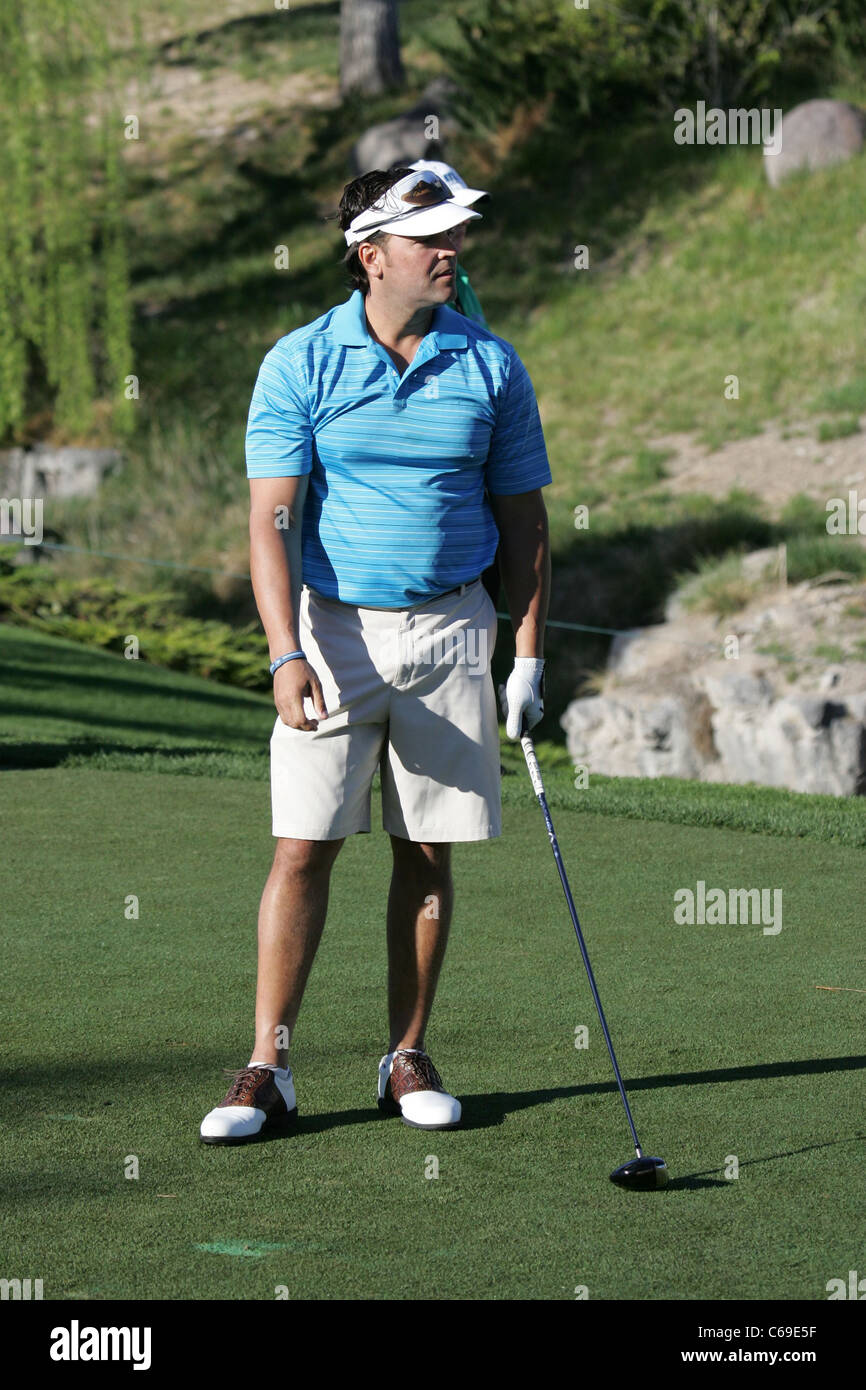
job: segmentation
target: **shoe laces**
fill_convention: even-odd
[[[399,1057],[403,1058],[408,1062],[419,1077],[429,1084],[431,1089],[444,1089],[441,1079],[429,1055],[425,1052],[414,1050],[399,1050],[394,1056],[394,1061]]]
[[[258,1074],[269,1069],[260,1067],[247,1067],[237,1070],[222,1068],[225,1074],[235,1078],[226,1097],[226,1101],[236,1100],[243,1091],[248,1089],[253,1079]]]

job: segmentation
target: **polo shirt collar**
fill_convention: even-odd
[[[374,342],[368,328],[364,306],[364,296],[357,288],[348,299],[335,310],[331,322],[331,333],[340,345],[364,347]],[[435,306],[430,329],[423,342],[432,339],[431,345],[435,350],[467,348],[468,344],[466,334],[449,329],[449,319],[453,319],[456,312],[446,306]]]

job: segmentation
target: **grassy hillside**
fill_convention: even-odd
[[[675,146],[672,123],[626,122],[589,129],[579,151],[548,123],[541,102],[536,112],[483,139],[457,134],[448,153],[470,182],[491,190],[482,220],[469,235],[464,259],[493,328],[516,345],[536,384],[555,480],[546,491],[556,556],[552,617],[616,629],[656,620],[681,573],[742,543],[770,543],[774,519],[761,502],[761,477],[727,506],[668,487],[678,440],[733,441],[773,423],[792,433],[857,431],[866,407],[866,262],[862,256],[866,158],[771,191],[765,183],[759,150]],[[430,9],[412,0],[399,11],[409,89],[378,101],[340,103],[337,88],[338,5],[326,2],[278,12],[252,0],[213,9],[158,0],[143,17],[151,81],[137,96],[147,137],[128,150],[130,245],[136,313],[135,353],[142,388],[138,430],[124,465],[92,501],[52,502],[45,523],[67,543],[93,550],[208,567],[225,575],[166,574],[193,613],[254,619],[247,569],[247,495],[242,442],[250,394],[261,358],[277,338],[344,298],[343,241],[332,220],[358,132],[408,106],[440,67],[433,40],[452,36],[456,3]],[[557,713],[606,654],[606,638],[551,634],[550,709]],[[65,572],[108,574],[132,588],[151,576],[133,563],[66,554],[55,561]],[[866,103],[866,82],[852,75],[833,94]],[[575,532],[574,507],[590,507],[589,531]],[[574,247],[589,246],[589,269],[574,269]],[[273,269],[277,245],[289,247],[289,270]],[[739,400],[725,400],[725,378],[739,378]]]

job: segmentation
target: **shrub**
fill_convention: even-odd
[[[461,41],[438,46],[451,74],[463,89],[461,116],[471,126],[490,130],[511,120],[519,107],[550,102],[555,125],[576,130],[589,114],[614,118],[638,107],[668,113],[675,106],[702,98],[711,106],[748,105],[767,97],[783,76],[801,75],[817,82],[841,45],[856,58],[866,54],[866,35],[859,0],[838,0],[832,7],[823,0],[617,0],[595,0],[584,10],[558,0],[477,0],[456,17]]]
[[[0,618],[92,646],[122,654],[125,639],[132,634],[138,639],[140,656],[143,660],[251,690],[270,690],[267,640],[257,620],[238,628],[216,620],[189,618],[178,611],[182,597],[164,590],[136,593],[119,590],[106,579],[75,580],[58,577],[49,566],[37,565],[13,569],[4,562],[0,571]]]

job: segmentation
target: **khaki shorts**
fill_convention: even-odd
[[[327,841],[371,830],[371,784],[377,768],[381,770],[382,818],[385,831],[411,841],[428,843],[484,840],[501,835],[500,757],[496,699],[490,669],[498,624],[494,605],[480,579],[446,595],[400,611],[360,607],[328,599],[303,586],[300,604],[300,642],[322,684],[328,716],[314,732],[294,729],[277,717],[270,743],[273,836]],[[317,717],[308,698],[303,705],[309,718]]]

